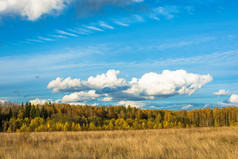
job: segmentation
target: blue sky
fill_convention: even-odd
[[[221,0],[193,0],[189,1],[167,0],[116,0],[112,1],[108,0],[52,0],[46,1],[30,0],[20,0],[16,1],[0,0],[0,100],[5,101],[20,102],[31,101],[36,104],[48,101],[64,103],[75,103],[99,105],[132,105],[143,108],[162,109],[192,109],[202,107],[237,105],[238,101],[238,8],[238,2],[234,0],[229,1]]]

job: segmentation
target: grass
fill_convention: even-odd
[[[168,158],[189,159],[196,158],[200,159],[205,158],[221,158],[234,159],[238,158],[238,128],[233,128],[224,127],[220,128],[197,128],[175,129],[146,130],[114,131],[75,132],[51,132],[29,133],[0,133],[0,158],[15,158],[13,159],[22,158],[45,158],[85,158],[83,159],[92,158],[117,158],[121,159],[128,158],[140,159],[151,158]]]

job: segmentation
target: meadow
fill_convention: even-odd
[[[223,127],[215,128],[211,127],[209,128],[191,128],[169,129],[137,130],[96,131],[82,131],[74,132],[70,131],[66,132],[35,132],[13,133],[0,133],[0,158],[15,158],[13,159],[22,158],[46,158],[85,158],[83,159],[92,158],[113,158],[117,159],[132,158],[138,159],[151,158],[173,158],[184,159],[221,158],[234,159],[238,158],[238,127]]]

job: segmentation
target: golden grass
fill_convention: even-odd
[[[150,158],[167,158],[190,159],[194,158],[203,159],[207,158],[234,159],[238,159],[238,128],[230,128],[225,127],[221,128],[200,128],[149,130],[111,131],[79,132],[53,132],[31,133],[0,133],[0,158],[26,158],[33,159],[41,158],[45,159],[52,158],[116,158],[122,159],[129,158],[139,159]]]

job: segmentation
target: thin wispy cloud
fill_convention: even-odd
[[[27,39],[27,41],[34,42],[42,43],[44,41],[33,39]]]
[[[201,38],[188,41],[171,42],[170,41],[166,43],[157,45],[145,46],[147,47],[139,48],[142,49],[148,50],[149,49],[153,49],[157,50],[155,49],[161,50],[166,49],[177,48],[184,47],[192,45],[197,45],[203,43],[205,43],[211,41],[216,40],[216,37],[203,37],[205,38]]]
[[[79,28],[75,29],[67,29],[70,31],[77,34],[88,35],[89,35],[90,31],[82,28]]]
[[[160,21],[160,18],[156,17],[152,17],[152,19]]]
[[[114,27],[110,25],[109,25],[106,23],[102,21],[100,21],[99,24],[101,27],[110,29],[114,29]]]
[[[154,10],[154,14],[157,15],[161,15],[168,19],[170,19],[174,18],[176,14],[178,14],[180,12],[177,6],[168,6],[164,7],[159,7],[155,9]]]
[[[105,31],[101,29],[93,26],[85,26],[86,28],[97,31]]]
[[[196,56],[176,58],[170,58],[163,60],[153,60],[145,62],[139,63],[134,64],[136,63],[127,64],[128,67],[131,66],[135,67],[144,66],[158,67],[175,66],[180,66],[185,64],[188,65],[198,65],[196,64],[205,65],[209,65],[210,67],[219,66],[236,66],[238,62],[238,50],[230,50],[232,51],[221,52],[217,52],[209,54]],[[229,74],[233,73],[231,74],[237,75],[237,69],[236,69],[233,71],[229,72]],[[224,71],[223,74],[225,74]]]
[[[128,27],[130,25],[119,21],[114,21],[115,24],[122,26]]]
[[[38,36],[38,39],[46,41],[53,41],[53,39],[48,38],[40,36]]]
[[[114,23],[119,25],[126,26],[128,25],[129,27],[129,24],[133,24],[145,22],[145,18],[147,18],[147,16],[145,17],[142,16],[137,14],[132,14],[134,15],[130,15],[130,16],[117,19],[114,20]]]
[[[68,38],[66,36],[60,35],[52,35],[52,37],[59,38]]]
[[[103,32],[104,30],[94,25],[88,25],[84,24],[86,25],[81,25],[84,27],[74,28],[73,29],[71,28],[67,29],[67,31],[60,30],[56,29],[55,31],[60,35],[52,35],[50,36],[55,38],[57,39],[53,39],[46,37],[43,36],[45,35],[38,36],[38,39],[28,39],[20,43],[25,44],[31,44],[28,42],[40,42],[38,43],[45,41],[54,41],[61,38],[67,38],[67,36],[76,37],[78,37],[78,34],[84,35],[88,35],[93,32],[90,31],[98,31]],[[113,22],[115,24],[126,27],[133,23],[138,23],[145,22],[145,18],[139,15],[135,14],[125,18],[126,17],[119,19],[121,20],[114,20],[110,22]],[[95,25],[98,25],[103,28],[107,29],[111,29],[112,30],[116,28],[104,21],[100,21]]]
[[[32,42],[26,41],[19,41],[20,44],[30,44]]]
[[[139,22],[144,22],[145,21],[143,17],[139,15],[134,15],[134,16],[138,23]]]
[[[77,37],[78,35],[71,33],[60,30],[56,30],[57,33],[70,36]]]

